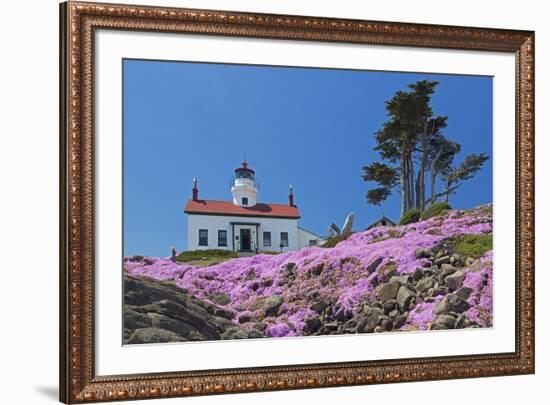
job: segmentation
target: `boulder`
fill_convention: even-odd
[[[272,295],[274,296],[270,296],[267,300],[266,299],[263,305],[263,310],[265,314],[265,316],[276,316],[278,313],[281,306],[283,302],[283,298],[281,296],[277,295]]]
[[[462,287],[455,292],[456,295],[465,300],[467,300],[469,297],[472,291],[472,289],[468,287]]]
[[[438,315],[447,312],[451,311],[457,313],[462,313],[470,308],[470,304],[466,300],[455,294],[448,294],[444,299],[434,306],[434,311],[433,309],[434,314]]]
[[[431,323],[430,329],[434,330],[453,329],[455,325],[456,321],[456,319],[453,315],[449,314],[444,314],[437,316],[435,320]]]
[[[354,218],[354,214],[352,211],[346,218],[342,229],[341,234],[347,238],[350,234],[351,236],[353,226]]]
[[[411,302],[411,301],[415,296],[415,294],[406,287],[405,286],[401,286],[398,291],[396,299],[400,309],[403,311],[407,311]]]
[[[383,304],[383,306],[384,314],[388,315],[389,313],[395,309],[396,309],[397,305],[397,301],[395,299],[391,299],[387,301]]]
[[[251,338],[263,338],[264,336],[262,332],[256,329],[251,329],[248,333],[248,337]]]
[[[369,273],[373,273],[378,267],[383,260],[383,258],[381,257],[379,257],[376,259],[368,265],[366,269]]]
[[[329,303],[321,299],[317,299],[310,307],[311,310],[320,314],[321,313],[329,306]]]
[[[422,278],[416,285],[416,290],[418,293],[422,293],[426,292],[435,285],[432,279],[433,278]]]
[[[180,342],[188,340],[174,332],[158,328],[141,328],[135,329],[128,339],[127,343],[130,344],[157,343]]]
[[[437,266],[441,266],[442,264],[446,264],[450,263],[450,257],[446,255],[447,256],[442,256],[434,260],[434,265]]]
[[[450,291],[455,291],[459,289],[461,287],[465,277],[465,273],[458,271],[450,275],[445,278],[445,281]]]
[[[422,248],[418,248],[416,249],[415,250],[415,257],[416,259],[420,259],[426,257],[426,253],[424,249]]]
[[[249,337],[249,333],[245,330],[237,326],[236,326],[229,329],[225,332],[221,336],[223,340],[240,339],[245,339]]]
[[[386,302],[395,299],[398,293],[399,287],[400,289],[400,284],[396,281],[394,281],[383,285],[380,289],[378,293],[379,296],[381,301],[385,303]]]
[[[314,332],[318,330],[321,325],[321,322],[319,318],[317,317],[313,317],[309,318],[306,318],[305,320],[305,324],[306,330],[310,332]]]

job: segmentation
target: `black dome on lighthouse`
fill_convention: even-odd
[[[235,169],[235,173],[237,178],[253,178],[255,171],[248,167],[247,161],[243,159],[242,166]]]

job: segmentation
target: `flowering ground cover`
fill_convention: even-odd
[[[143,257],[137,256],[124,258],[124,269],[127,274],[159,281],[172,280],[175,285],[195,298],[217,306],[226,311],[234,324],[259,336],[272,337],[389,331],[441,329],[492,326],[492,287],[493,277],[492,254],[492,239],[484,235],[492,235],[492,206],[488,205],[466,211],[454,210],[426,220],[402,226],[377,228],[355,233],[332,248],[311,247],[276,255],[261,254],[251,257],[233,259],[206,267],[174,262],[167,258]],[[467,235],[467,240],[479,254],[465,255],[456,248],[461,235]]]

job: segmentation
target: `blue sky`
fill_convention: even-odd
[[[186,249],[187,220],[182,208],[190,197],[193,176],[199,178],[199,198],[230,200],[229,180],[245,154],[261,185],[258,201],[272,203],[286,203],[289,184],[294,186],[296,203],[301,211],[300,225],[323,235],[332,221],[341,224],[348,212],[356,212],[356,229],[362,229],[384,214],[395,221],[399,220],[400,199],[397,192],[379,207],[366,205],[365,194],[370,186],[361,179],[361,167],[380,158],[373,149],[375,132],[387,118],[383,103],[412,82],[426,79],[440,81],[431,103],[436,114],[449,116],[446,137],[463,144],[457,163],[468,153],[487,153],[491,158],[476,177],[463,185],[449,201],[454,208],[467,208],[492,201],[492,78],[488,77],[258,66],[131,60],[124,60],[124,76],[124,255],[168,256],[171,245],[180,250]]]

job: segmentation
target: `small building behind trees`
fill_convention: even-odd
[[[376,227],[387,226],[395,226],[396,224],[395,222],[383,215],[382,217],[381,217],[376,221],[367,227],[365,230],[369,230]]]

